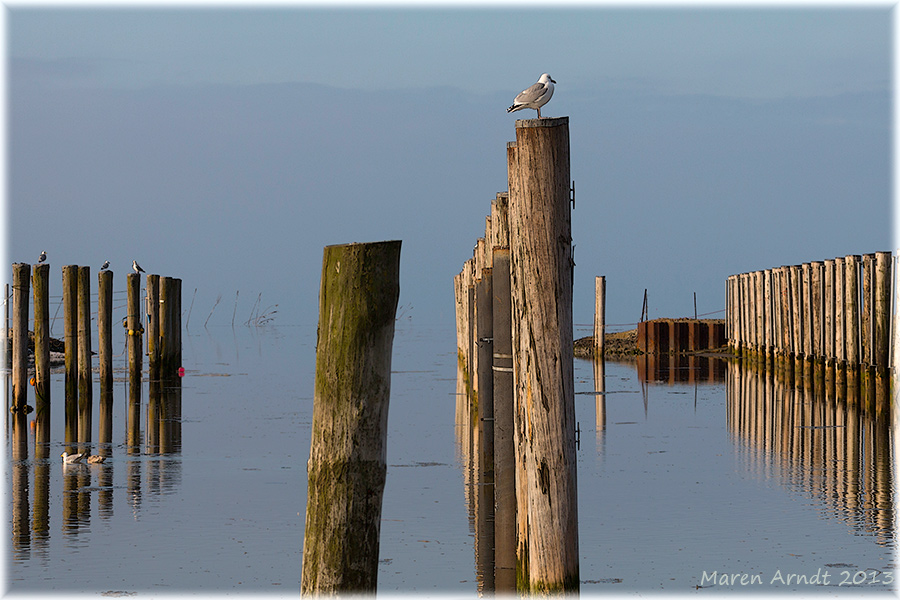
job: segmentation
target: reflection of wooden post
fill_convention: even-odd
[[[301,594],[375,593],[377,581],[382,497],[386,473],[385,458],[392,346],[396,308],[399,294],[400,241],[332,246],[325,247],[320,295],[312,440],[308,465],[308,493],[301,582]]]
[[[605,349],[605,276],[595,276],[595,304],[594,327],[594,356],[595,360],[599,360],[604,357]]]
[[[50,325],[49,306],[49,282],[50,264],[39,264],[34,266],[33,278],[34,296],[34,334],[35,390],[35,408],[37,417],[50,409],[50,364],[49,329]]]
[[[78,329],[78,442],[87,443],[91,442],[92,416],[92,385],[91,316],[90,266],[79,266],[77,279]]]
[[[509,206],[514,357],[516,382],[517,462],[525,462],[527,501],[522,508],[527,524],[527,554],[518,554],[520,591],[540,592],[561,591],[576,592],[579,588],[574,396],[572,302],[573,267],[571,237],[568,118],[517,120],[515,157],[518,165],[518,186],[514,193],[511,185]]]
[[[14,263],[13,268],[13,335],[12,358],[12,374],[13,406],[17,411],[23,410],[27,403],[28,374],[27,370],[28,358],[28,344],[29,298],[31,266],[26,263]]]

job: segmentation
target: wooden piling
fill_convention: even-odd
[[[320,294],[313,423],[310,456],[307,467],[309,481],[301,581],[301,594],[376,593],[382,497],[386,473],[386,442],[392,348],[399,283],[400,241],[325,247]]]
[[[140,289],[141,277],[139,273],[129,273],[126,277],[126,318],[127,340],[127,356],[129,379],[129,385],[132,392],[131,401],[140,399],[140,391],[142,379],[142,366],[143,354],[141,313],[140,304]]]
[[[889,367],[891,304],[891,267],[892,261],[890,252],[875,252],[874,269],[873,335],[873,363],[879,370],[886,371]]]
[[[146,320],[148,367],[148,377],[152,380],[159,380],[160,374],[160,276],[156,274],[147,274],[146,279]]]
[[[180,279],[169,277],[159,277],[159,309],[158,313],[159,331],[158,351],[160,368],[158,376],[164,379],[177,376],[178,370],[181,366],[181,334],[180,311]]]
[[[605,276],[595,276],[595,304],[594,327],[594,359],[598,360],[603,358],[605,354]]]
[[[13,287],[13,315],[12,326],[13,330],[12,347],[12,407],[17,412],[26,410],[28,396],[28,346],[29,298],[31,266],[26,263],[16,263],[12,265]]]
[[[510,593],[516,591],[516,470],[514,432],[514,391],[510,294],[510,252],[508,246],[493,248],[492,288],[493,292],[493,380],[495,515],[494,520],[495,591],[501,593]]]
[[[90,266],[79,266],[77,278],[78,344],[78,441],[82,443],[89,443],[91,439],[92,420],[93,390],[92,382],[91,315]]]
[[[65,431],[77,431],[78,385],[78,322],[77,297],[78,265],[67,265],[62,267],[62,281],[64,328],[65,374]]]
[[[493,307],[492,268],[482,267],[481,278],[477,280],[475,290],[476,304],[477,367],[478,412],[479,420],[478,425],[481,431],[481,455],[480,464],[487,483],[493,484],[494,456],[494,431],[493,375],[492,371],[493,359]],[[493,507],[493,489],[487,501]]]
[[[101,398],[107,398],[111,399],[113,382],[112,319],[113,285],[113,271],[106,270],[98,272],[98,347],[99,375]]]
[[[516,122],[517,189],[510,189],[509,206],[514,355],[516,379],[517,462],[523,462],[526,472],[527,503],[522,507],[527,525],[527,555],[517,555],[519,591],[541,592],[578,591],[579,581],[574,396],[572,300],[573,267],[571,237],[568,117],[522,120]]]
[[[849,255],[844,258],[845,266],[845,290],[846,340],[846,358],[849,367],[857,369],[861,359],[860,348],[860,314],[859,299],[860,295],[859,282],[859,275],[860,255]]]
[[[50,326],[49,303],[49,284],[50,264],[38,264],[34,266],[33,277],[34,303],[34,323],[35,405],[36,416],[42,416],[50,410],[50,339],[49,330]]]

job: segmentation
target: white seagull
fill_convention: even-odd
[[[547,73],[543,73],[537,82],[517,95],[513,103],[507,110],[507,112],[514,112],[526,108],[531,108],[537,110],[538,118],[542,118],[540,108],[546,104],[551,98],[553,94],[555,81]]]
[[[64,452],[60,455],[64,464],[72,464],[81,463],[83,459],[87,456],[87,452],[78,453],[70,455],[66,452]]]
[[[144,271],[136,261],[133,261],[133,269],[136,273],[140,273],[144,272]]]
[[[109,268],[110,264],[108,260],[104,262],[100,270],[103,271]]]
[[[38,262],[38,263],[42,263],[46,261],[47,255],[45,251],[42,251],[39,257]]]

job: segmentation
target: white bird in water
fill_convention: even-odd
[[[551,98],[553,94],[555,81],[547,73],[543,73],[537,82],[517,95],[513,103],[507,110],[507,112],[514,112],[526,108],[531,108],[537,110],[538,119],[542,118],[540,108],[546,104]]]
[[[108,260],[104,262],[100,270],[103,271],[109,268],[110,264]]]
[[[47,255],[45,251],[42,251],[39,257],[38,262],[38,263],[42,263],[46,261]]]
[[[87,452],[78,453],[70,455],[66,452],[64,452],[60,455],[62,459],[64,464],[72,464],[81,463],[86,456],[87,456]]]
[[[143,273],[144,271],[136,261],[133,261],[133,270],[137,273]]]

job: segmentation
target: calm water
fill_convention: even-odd
[[[261,329],[229,328],[185,333],[180,427],[160,446],[160,422],[143,389],[139,439],[130,434],[126,383],[116,383],[111,458],[102,466],[64,468],[57,457],[64,449],[62,374],[53,376],[50,448],[36,448],[30,427],[7,424],[7,585],[11,592],[248,592],[295,596],[299,589],[315,357],[315,327],[275,326]],[[771,582],[776,576],[828,574],[834,587],[845,572],[869,582],[894,570],[893,464],[888,434],[855,415],[821,413],[821,420],[750,421],[745,416],[763,402],[777,403],[779,414],[806,415],[803,394],[766,394],[765,380],[753,387],[749,374],[706,383],[642,383],[632,365],[606,363],[604,396],[589,361],[576,360],[576,411],[579,424],[578,476],[582,594],[660,590],[701,594],[723,589],[703,581],[703,573],[759,575],[764,585],[728,587],[759,592],[812,588]],[[468,477],[469,461],[461,443],[466,425],[456,422],[457,380],[455,333],[451,327],[428,327],[400,321],[395,338],[379,588],[386,593],[415,592],[476,596],[480,580],[475,535],[477,521]],[[96,405],[93,439],[98,439]],[[864,589],[887,589],[881,583]]]

